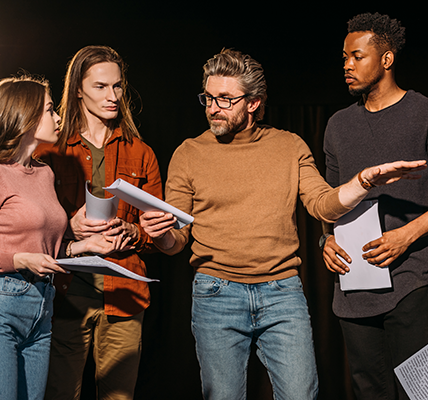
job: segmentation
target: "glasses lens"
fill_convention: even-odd
[[[206,98],[204,94],[198,94],[198,98],[200,103],[202,106],[206,106]]]
[[[201,105],[205,107],[208,106],[208,107],[211,106],[212,102],[212,97],[204,94],[199,94],[198,97]]]
[[[231,102],[229,98],[222,97],[218,97],[216,98],[217,104],[218,105],[220,109],[221,108],[225,109],[226,108],[230,108],[231,104]]]

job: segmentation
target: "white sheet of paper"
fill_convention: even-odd
[[[173,214],[177,219],[176,228],[179,229],[193,222],[194,218],[188,214],[174,207],[150,194],[127,182],[119,178],[108,187],[104,188],[106,190],[128,203],[145,212],[150,211],[162,211]]]
[[[428,399],[428,345],[427,345],[394,369],[394,371],[410,400],[424,400]]]
[[[88,188],[88,184],[86,182],[86,218],[93,220],[109,221],[115,217],[116,217],[119,201],[119,197],[115,196],[111,198],[100,198],[93,195],[89,192]]]
[[[148,282],[159,281],[159,280],[147,278],[132,272],[121,266],[112,262],[105,260],[98,256],[89,256],[87,257],[82,257],[59,259],[56,260],[58,264],[69,270],[82,272],[93,273],[129,278],[141,281]]]
[[[351,265],[342,259],[343,262],[350,267],[350,271],[344,275],[339,275],[341,291],[356,290],[365,290],[391,287],[391,281],[388,267],[380,268],[370,264],[362,258],[362,247],[369,242],[382,236],[378,212],[378,206],[377,201],[363,201],[354,209],[339,219],[334,225],[334,231],[336,243],[345,250],[352,260]]]

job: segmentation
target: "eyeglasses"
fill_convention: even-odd
[[[205,107],[211,107],[211,106],[214,100],[217,106],[222,109],[226,109],[231,108],[232,104],[234,105],[242,99],[248,96],[247,94],[239,96],[233,98],[225,97],[220,96],[216,97],[210,95],[204,94],[199,94],[198,97],[201,105]],[[234,100],[238,100],[233,103],[231,102]]]

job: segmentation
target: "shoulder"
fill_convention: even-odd
[[[270,145],[276,149],[280,150],[284,152],[289,152],[298,150],[299,152],[303,150],[306,152],[309,148],[303,138],[297,134],[289,131],[288,130],[278,129],[268,125],[260,125],[259,127],[260,131],[259,136],[260,141],[266,142],[270,141]]]
[[[53,178],[54,174],[50,166],[42,161],[38,159],[32,159],[31,164],[32,162],[32,167],[35,168],[35,171],[37,175],[44,177]]]
[[[414,90],[409,90],[403,98],[398,104],[402,106],[406,110],[412,110],[415,112],[419,112],[426,113],[428,109],[428,98],[422,94],[418,92],[412,91]]]
[[[350,118],[353,119],[361,114],[363,110],[364,106],[357,102],[345,108],[341,109],[337,111],[330,117],[328,122],[329,124],[336,123],[346,123]]]
[[[188,138],[183,141],[177,148],[173,154],[179,153],[178,154],[193,152],[203,148],[204,150],[208,146],[215,145],[219,145],[214,135],[210,130],[207,130],[200,135],[194,138]]]
[[[300,136],[290,131],[276,128],[269,125],[259,125],[258,128],[259,129],[258,138],[261,140],[273,140],[281,142],[293,141],[297,141],[301,140]]]

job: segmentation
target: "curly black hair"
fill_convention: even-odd
[[[395,19],[391,19],[388,15],[382,15],[376,12],[375,14],[367,13],[361,14],[354,17],[348,21],[348,33],[364,31],[372,31],[374,34],[372,40],[375,45],[383,52],[390,50],[396,54],[404,47],[405,41],[405,28],[401,26],[401,22]]]

